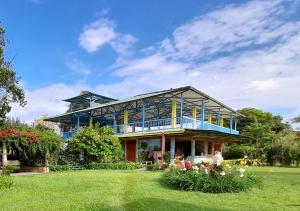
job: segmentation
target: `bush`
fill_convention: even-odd
[[[246,155],[250,155],[254,154],[255,150],[256,150],[254,144],[253,146],[244,144],[229,144],[231,145],[226,145],[223,152],[223,155],[225,159],[238,159],[242,158]]]
[[[217,166],[214,164],[212,165],[204,164],[197,166],[189,165],[189,168],[183,167],[176,167],[178,166],[171,167],[169,171],[164,174],[162,181],[167,185],[180,190],[193,191],[199,191],[207,193],[215,193],[236,192],[245,191],[261,183],[261,179],[253,174],[245,173],[243,168],[227,166],[227,168],[221,165]]]
[[[49,165],[49,170],[52,171],[60,172],[63,171],[71,171],[72,169],[67,165]]]
[[[100,163],[94,162],[86,166],[87,169],[105,169],[122,170],[131,170],[138,169],[143,167],[145,166],[141,163],[135,162],[124,162],[106,163]]]
[[[146,167],[148,171],[152,171],[163,170],[167,168],[168,168],[168,164],[164,164],[162,165],[158,163],[154,163],[156,164],[147,165]]]
[[[11,188],[13,186],[14,182],[13,178],[11,176],[5,175],[1,174],[3,175],[0,175],[0,190],[2,189]]]
[[[9,175],[14,172],[20,169],[20,167],[18,166],[12,165],[9,165],[2,167],[2,174],[7,175]]]
[[[98,124],[94,127],[86,127],[82,129],[71,138],[68,143],[68,152],[78,157],[82,156],[85,163],[98,162],[110,162],[121,159],[123,151],[120,142],[117,137],[113,135],[113,130],[107,126],[100,128]]]

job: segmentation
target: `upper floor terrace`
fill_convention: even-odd
[[[91,125],[97,123],[101,126],[108,125],[113,128],[116,134],[120,136],[125,135],[129,136],[136,133],[146,134],[150,132],[191,129],[202,131],[215,131],[228,134],[238,135],[237,126],[237,118],[239,114],[233,109],[200,91],[192,87],[181,87],[183,88],[172,89],[144,94],[121,100],[117,100],[101,96],[106,99],[112,99],[103,103],[95,105],[91,105],[86,108],[74,111],[70,111],[64,114],[45,119],[49,121],[59,122],[62,130],[62,136],[66,139],[70,137],[84,126]]]

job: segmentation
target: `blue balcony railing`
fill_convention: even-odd
[[[164,130],[181,129],[179,128],[186,129],[195,129],[206,130],[217,131],[225,133],[238,135],[239,131],[232,129],[213,124],[206,122],[207,121],[202,122],[199,120],[195,120],[191,118],[187,117],[177,117],[175,122],[171,121],[174,119],[170,118],[162,119],[146,121],[144,123],[142,122],[138,122],[130,123],[127,125],[116,125],[114,128],[116,134],[128,134],[133,133],[152,132]]]
[[[213,124],[206,121],[202,122],[203,121],[193,119],[189,117],[176,117],[174,123],[172,118],[168,118],[155,120],[151,120],[142,122],[138,122],[128,123],[128,125],[123,125],[125,124],[119,125],[111,126],[114,130],[116,134],[120,135],[121,134],[130,134],[137,133],[152,132],[165,130],[184,129],[193,129],[204,130],[217,131],[225,133],[238,135],[239,131],[232,129]],[[61,132],[61,135],[65,140],[71,138],[78,130],[72,130],[65,132]]]

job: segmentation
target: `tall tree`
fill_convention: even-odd
[[[26,104],[24,91],[19,86],[19,79],[16,75],[16,73],[12,68],[12,64],[10,61],[6,61],[4,57],[4,48],[7,43],[7,41],[4,37],[5,31],[0,25],[0,126],[6,118],[6,114],[10,112],[11,110],[11,103],[17,103],[21,106],[25,106]]]

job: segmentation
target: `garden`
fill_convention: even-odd
[[[14,177],[15,185],[8,190],[0,190],[2,196],[0,200],[2,210],[164,210],[168,209],[177,210],[299,210],[300,201],[299,197],[300,187],[300,168],[266,167],[250,167],[246,170],[260,177],[263,181],[262,188],[255,188],[249,191],[236,193],[210,194],[197,191],[185,191],[175,190],[161,183],[163,172],[159,171],[117,170],[92,170],[53,172],[46,174],[31,176]]]

